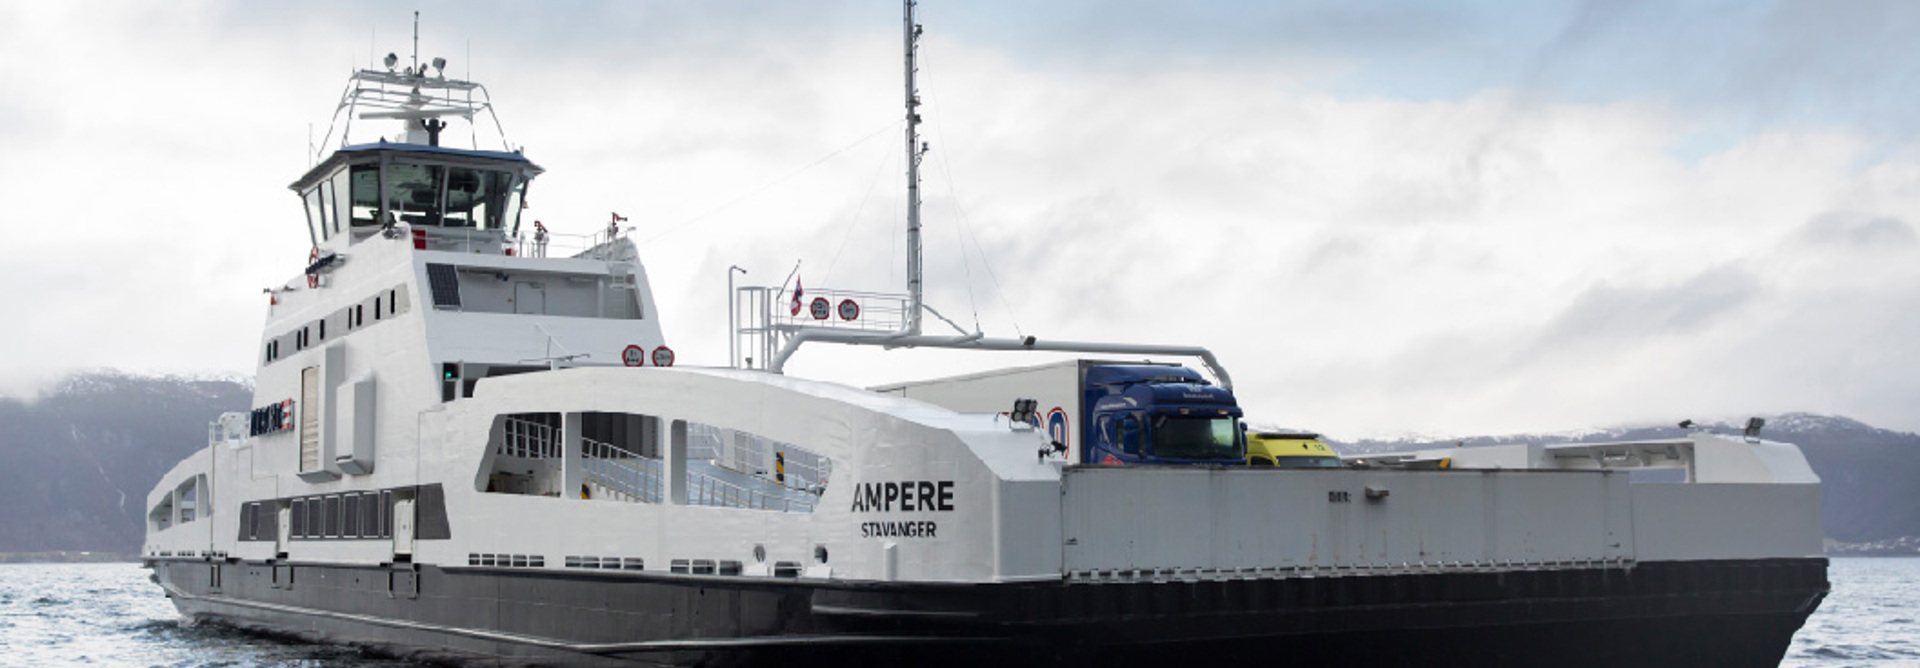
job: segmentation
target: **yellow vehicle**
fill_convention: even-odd
[[[1256,467],[1296,468],[1339,468],[1343,466],[1342,460],[1315,433],[1267,431],[1263,432],[1249,432],[1247,436],[1247,464]]]

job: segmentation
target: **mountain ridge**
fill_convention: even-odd
[[[252,383],[229,375],[152,375],[105,370],[74,373],[27,399],[0,397],[0,553],[79,551],[136,553],[144,532],[144,501],[156,480],[180,460],[205,446],[208,423],[227,411],[247,411],[252,400]],[[1912,482],[1920,479],[1920,434],[1880,429],[1846,417],[1805,413],[1789,413],[1771,417],[1761,436],[1796,443],[1823,481],[1823,517],[1827,537],[1852,544],[1920,536],[1920,498]],[[1366,454],[1410,449],[1518,443],[1581,442],[1674,438],[1686,432],[1677,426],[1642,426],[1425,440],[1328,440],[1342,454]],[[1708,429],[1739,434],[1739,427],[1722,420]]]

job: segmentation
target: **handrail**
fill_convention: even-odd
[[[876,345],[888,348],[936,347],[944,348],[1006,351],[1043,351],[1112,354],[1165,355],[1198,358],[1213,374],[1219,386],[1232,390],[1232,378],[1210,350],[1201,347],[1040,340],[1030,336],[1023,339],[993,338],[976,334],[961,336],[891,335],[880,333],[802,328],[793,332],[768,366],[773,373],[782,373],[785,361],[804,343],[814,341],[859,345]]]
[[[503,421],[503,439],[496,453],[500,455],[531,459],[558,458],[561,454],[560,445],[553,435],[553,427],[542,423],[515,417],[506,417]]]
[[[582,438],[582,469],[590,480],[646,502],[657,503],[661,500],[661,468],[659,459],[645,456],[598,440]],[[596,470],[602,466],[613,471]]]
[[[768,510],[779,510],[785,512],[811,512],[816,505],[811,502],[784,495],[775,496],[760,490],[753,490],[710,476],[688,471],[688,505],[693,505]]]
[[[664,466],[661,460],[594,439],[581,438],[581,469],[586,481],[642,502],[659,503],[663,501]],[[787,491],[804,491],[781,486],[782,494],[752,488],[689,469],[686,474],[687,504],[692,505],[811,513],[816,504],[804,497],[783,493]],[[503,440],[496,450],[498,455],[537,460],[555,473],[562,469],[562,451],[550,425],[519,418],[504,418]],[[553,490],[554,484],[541,491],[568,494],[570,490]]]

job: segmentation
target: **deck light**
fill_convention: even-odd
[[[444,78],[444,68],[446,64],[445,58],[441,57],[436,57],[432,59],[431,63],[440,77]]]
[[[384,63],[387,69],[390,71],[395,67],[398,61],[396,53],[389,52],[384,59]]]
[[[1012,409],[1009,413],[1009,420],[1016,424],[1026,423],[1031,424],[1036,417],[1037,400],[1029,398],[1020,398],[1015,400]]]

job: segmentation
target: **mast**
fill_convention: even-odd
[[[905,139],[906,143],[908,203],[907,218],[907,238],[908,254],[906,272],[908,284],[909,300],[907,311],[908,320],[903,334],[916,335],[921,332],[922,302],[922,257],[920,211],[919,165],[928,147],[918,139],[917,126],[921,119],[917,112],[919,102],[915,84],[917,40],[923,30],[914,20],[915,0],[904,0],[903,32],[905,53]]]
[[[418,43],[419,11],[414,11],[413,32],[413,48],[411,68],[413,73],[417,76],[424,75],[419,66]]]
[[[782,324],[776,327],[788,335],[777,351],[771,351],[765,369],[774,373],[783,373],[785,362],[805,343],[817,341],[855,345],[874,345],[889,348],[929,347],[982,350],[1079,352],[1083,353],[1191,356],[1199,358],[1214,374],[1218,384],[1231,390],[1232,380],[1211,352],[1201,347],[1101,343],[1097,342],[1042,341],[1030,336],[1019,339],[991,338],[978,331],[954,336],[922,335],[923,273],[920,213],[921,208],[919,166],[929,148],[918,136],[920,102],[915,84],[917,43],[923,28],[915,22],[916,0],[904,0],[903,27],[905,101],[905,143],[907,162],[908,209],[907,214],[907,272],[908,292],[904,323],[898,331],[879,331]],[[773,345],[777,340],[770,337],[761,340]]]

